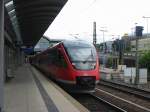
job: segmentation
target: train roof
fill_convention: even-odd
[[[93,44],[87,42],[82,40],[66,40],[62,42],[65,47],[93,47]]]
[[[54,48],[59,45],[62,44],[67,48],[70,47],[68,48],[75,47],[94,47],[93,44],[90,43],[86,41],[80,40],[62,40],[61,42],[57,43],[53,46],[49,47],[44,51],[37,54],[36,53],[36,57],[38,55],[44,54],[43,53],[52,48]]]

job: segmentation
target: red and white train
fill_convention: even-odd
[[[98,56],[95,47],[91,44],[88,43],[84,41],[68,41],[64,40],[66,41],[61,42],[56,45],[52,47],[47,49],[47,50],[36,55],[30,59],[30,61],[31,63],[39,68],[56,81],[61,85],[67,90],[73,92],[90,92],[94,91],[95,86],[97,82],[99,82],[100,77],[99,70],[99,65]]]

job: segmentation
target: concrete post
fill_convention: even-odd
[[[15,65],[15,51],[13,49],[12,60],[13,60],[12,65],[12,73],[14,77]]]
[[[9,63],[10,61],[9,66],[9,74],[8,74],[10,78],[13,78],[14,76],[15,65],[14,54],[14,50],[10,48],[10,55],[9,60],[10,58]]]
[[[24,64],[25,60],[24,52],[22,51],[21,50],[22,58],[22,66]]]
[[[4,96],[4,0],[0,0],[0,112],[3,112],[4,108],[4,98],[3,100]]]
[[[18,65],[20,68],[21,64],[21,54],[19,48],[18,49]]]
[[[15,58],[14,56],[15,64],[15,68],[16,70],[18,66],[18,62],[17,58],[18,60],[17,55],[17,50],[15,50]]]
[[[14,65],[14,72],[16,69],[16,51],[14,50],[13,58],[14,62],[13,67]]]
[[[23,52],[19,50],[21,49],[19,47],[18,49],[18,57],[17,55],[18,60],[18,64],[20,67],[23,63],[23,59],[24,55],[23,57]]]
[[[17,67],[21,66],[20,65],[20,51],[18,47],[17,49]]]
[[[139,59],[138,46],[138,36],[136,39],[136,55],[135,53],[136,61],[136,71],[135,84],[139,84]]]
[[[5,49],[4,53],[5,51],[5,57],[4,55],[5,60],[3,61],[5,61],[4,66],[4,72],[5,76],[4,77],[4,82],[6,79],[7,75],[8,63],[8,48],[6,44]]]

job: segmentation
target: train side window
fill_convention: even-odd
[[[56,64],[56,59],[57,55],[56,54],[56,50],[52,50],[48,52],[48,56],[46,57],[49,59],[46,60],[48,64]]]
[[[61,51],[58,50],[58,58],[59,66],[63,67],[64,68],[68,67],[67,66],[67,64],[63,55],[61,52]]]

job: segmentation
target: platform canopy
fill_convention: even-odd
[[[7,28],[4,29],[7,29],[9,33],[16,37],[15,41],[16,41],[17,44],[20,44],[24,46],[35,46],[35,45],[42,36],[51,23],[53,22],[55,18],[59,13],[67,1],[68,0],[4,0],[5,4],[5,12],[7,11],[7,14],[5,13],[5,17]],[[11,26],[14,31],[10,32],[10,28]],[[8,18],[9,16],[9,20]],[[7,21],[6,19],[7,17]]]

